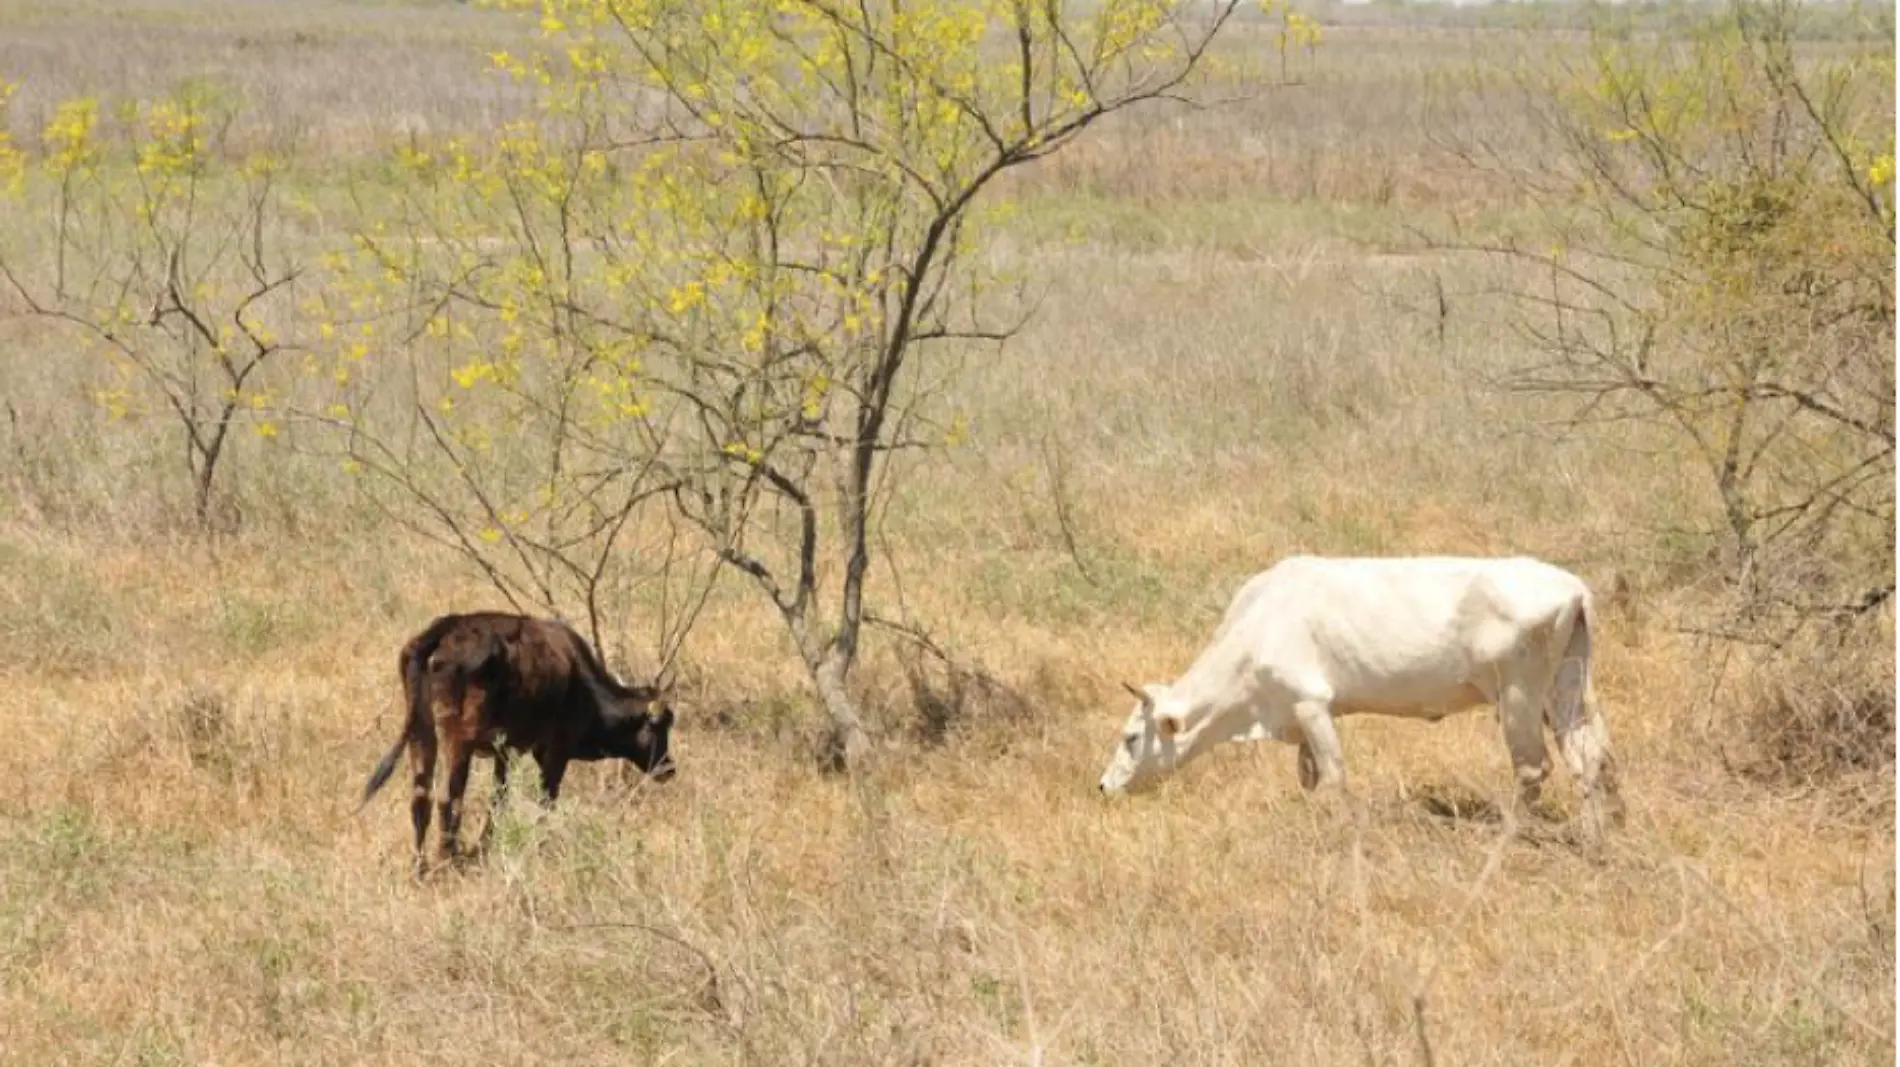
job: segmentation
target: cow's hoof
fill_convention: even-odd
[[[453,851],[436,851],[425,861],[418,860],[416,867],[416,876],[419,881],[446,873],[458,871],[466,867],[473,857],[466,849],[458,848]]]
[[[1299,744],[1297,760],[1299,782],[1304,790],[1311,792],[1319,785],[1320,777],[1316,758],[1310,746],[1303,741]]]
[[[1575,821],[1581,838],[1587,845],[1600,846],[1612,831],[1623,826],[1625,822],[1625,813],[1621,804],[1597,793],[1585,797]]]

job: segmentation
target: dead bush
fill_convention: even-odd
[[[928,748],[946,743],[956,733],[989,724],[1017,724],[1030,716],[1028,701],[1012,687],[993,675],[979,663],[958,661],[918,647],[899,656],[915,715],[908,732],[916,742]]]
[[[1819,785],[1876,773],[1890,779],[1895,761],[1895,665],[1890,627],[1861,624],[1851,629],[1803,640],[1799,645],[1785,648],[1757,664],[1740,685],[1739,699],[1746,753],[1738,768],[1747,777],[1772,785]]]

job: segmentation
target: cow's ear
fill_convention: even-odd
[[[1169,715],[1165,715],[1157,718],[1157,732],[1162,739],[1172,739],[1181,731],[1181,722],[1179,718]]]

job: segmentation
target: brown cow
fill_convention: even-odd
[[[448,770],[446,793],[440,803],[440,855],[445,859],[456,855],[463,798],[473,755],[481,753],[495,758],[497,804],[506,797],[508,765],[502,747],[530,753],[540,767],[546,804],[555,802],[569,761],[623,757],[659,781],[675,773],[668,746],[675,714],[657,688],[623,686],[608,673],[584,638],[563,623],[501,612],[442,615],[404,645],[399,662],[407,712],[403,732],[369,777],[363,796],[363,805],[388,781],[404,749],[415,780],[411,805],[417,871],[424,869],[424,850],[438,746]]]

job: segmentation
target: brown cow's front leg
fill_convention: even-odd
[[[535,751],[535,757],[541,771],[542,779],[544,804],[551,807],[557,800],[568,763],[567,755],[543,749]]]
[[[454,738],[443,741],[448,770],[446,791],[440,805],[440,857],[444,862],[454,860],[459,854],[459,833],[465,793],[472,762],[473,748],[465,739]]]
[[[406,754],[413,777],[411,811],[414,834],[414,862],[415,872],[419,877],[425,869],[425,844],[430,821],[431,796],[437,753],[436,738],[432,730],[423,730],[419,736],[412,736],[406,748]]]
[[[493,749],[495,785],[493,796],[484,825],[479,847],[485,851],[492,840],[497,820],[508,801],[509,793],[509,750],[504,747],[498,746]]]

